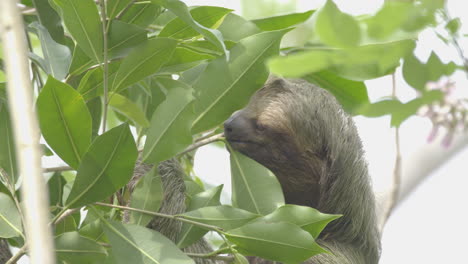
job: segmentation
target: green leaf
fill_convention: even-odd
[[[400,29],[411,17],[413,8],[413,4],[409,2],[397,1],[385,1],[383,7],[372,17],[366,20],[367,29],[369,36],[378,39],[383,39],[389,36],[393,33]]]
[[[87,69],[95,64],[84,52],[80,47],[81,46],[76,46],[73,52],[72,60],[71,63],[69,71],[69,75],[75,76],[80,74],[87,70]]]
[[[164,191],[163,192],[163,187],[161,177],[158,172],[157,166],[155,166],[139,180],[131,196],[130,203],[130,207],[144,210],[148,211],[157,212],[162,204]],[[153,218],[153,216],[145,214],[139,212],[131,211],[130,216],[129,223],[138,225],[142,226],[146,226]]]
[[[242,226],[254,219],[260,216],[251,212],[225,205],[220,206],[216,206],[204,207],[191,211],[182,214],[183,218],[202,223],[219,227],[226,231]]]
[[[380,77],[391,73],[399,64],[401,58],[405,56],[414,49],[415,45],[414,41],[410,40],[403,40],[392,42],[375,44],[360,46],[355,48],[337,49],[324,48],[322,47],[309,49],[302,52],[295,53],[286,57],[277,57],[270,60],[268,64],[273,73],[287,77],[300,77],[312,73],[328,69],[340,76],[351,80],[360,81]]]
[[[68,215],[70,216],[67,216],[57,224],[54,227],[54,235],[56,236],[60,235],[64,233],[71,232],[77,230],[77,226],[78,226],[73,215]]]
[[[423,93],[422,96],[402,105],[397,111],[392,114],[391,126],[396,127],[400,126],[402,122],[411,116],[417,113],[417,112],[423,105],[427,105],[442,100],[444,96],[444,93],[438,90],[434,90]]]
[[[82,97],[78,92],[68,85],[58,81],[49,76],[46,84],[38,96],[37,103],[40,127],[44,137],[50,147],[68,164],[73,168],[77,168],[84,154],[87,150],[90,144],[91,140],[92,123],[90,114]]]
[[[85,101],[88,101],[99,96],[103,95],[104,88],[103,87],[103,70],[100,66],[87,72],[81,79],[77,90],[83,97]],[[108,80],[109,84],[112,83],[120,66],[120,62],[114,62],[109,64],[108,65]]]
[[[133,50],[122,62],[119,69],[116,74],[112,87],[114,91],[118,92],[135,83],[155,73],[171,58],[176,46],[176,41],[168,38],[154,38],[156,39],[151,39],[145,42]]]
[[[340,217],[340,215],[324,214],[313,208],[307,206],[303,206],[288,204],[280,207],[270,214],[255,220],[256,221],[271,223],[282,222],[287,222],[296,225],[300,227],[311,234],[314,238],[318,238],[319,235],[328,223]]]
[[[88,204],[99,201],[106,198],[125,185],[132,177],[134,165],[137,158],[137,151],[136,146],[128,125],[122,124],[97,137],[83,158],[79,168],[71,191],[66,202],[66,207],[71,208],[76,208]]]
[[[357,113],[364,116],[369,117],[378,117],[386,115],[391,114],[399,109],[403,105],[400,101],[391,99],[387,99],[389,100],[384,100],[374,103],[370,104],[365,104],[358,108]]]
[[[231,58],[228,63],[224,57],[211,61],[195,83],[194,88],[198,95],[198,99],[195,104],[196,119],[193,123],[193,133],[203,132],[216,126],[226,119],[235,111],[243,107],[248,101],[251,95],[264,84],[268,76],[268,72],[265,66],[266,60],[271,56],[278,54],[280,40],[287,30],[262,33],[248,37],[242,40],[231,49]]]
[[[119,94],[112,93],[110,96],[109,106],[114,110],[123,115],[133,122],[139,126],[144,128],[149,127],[150,123],[146,118],[145,113],[133,102],[129,99]]]
[[[211,55],[207,54],[199,53],[189,49],[181,47],[177,47],[171,58],[160,70],[160,74],[170,74],[185,71],[201,63],[205,60],[215,59],[215,57]]]
[[[13,187],[17,180],[19,176],[17,169],[17,165],[16,158],[14,142],[14,136],[9,114],[6,103],[0,102],[0,163],[0,167],[8,174],[8,179],[2,179],[2,181],[7,180],[10,185],[12,185],[8,187]],[[7,184],[6,182],[3,183]]]
[[[158,264],[163,263],[194,264],[195,262],[178,249],[171,241],[156,231],[135,225],[125,225],[114,221],[110,222],[103,219],[104,229],[106,234],[113,249],[113,252],[116,257],[117,263],[125,264],[132,263],[153,263]]]
[[[455,19],[451,19],[445,26],[445,28],[451,33],[449,34],[455,35],[457,34],[461,26],[461,23],[460,18],[453,18]]]
[[[23,232],[22,227],[21,217],[15,204],[11,198],[7,195],[1,192],[0,193],[0,238],[8,238],[15,237],[21,235],[21,237]]]
[[[68,232],[60,235],[55,238],[55,250],[57,254],[57,258],[62,261],[66,263],[74,264],[89,263],[102,263],[107,255],[105,248],[96,242],[90,239],[83,237],[77,232]]]
[[[101,117],[102,109],[102,103],[101,98],[96,97],[92,99],[87,102],[87,106],[92,118],[92,139],[93,139],[98,135],[100,126],[101,125],[101,121],[102,115]]]
[[[325,70],[304,76],[304,79],[314,84],[331,92],[341,104],[346,111],[350,113],[354,113],[357,108],[361,105],[369,102],[366,85],[362,82],[354,81],[339,77],[331,72]]]
[[[112,20],[129,5],[132,4],[133,0],[114,0],[112,1],[108,1],[106,4],[106,13],[109,20]],[[114,22],[116,21],[115,19]]]
[[[208,28],[215,28],[219,23],[228,13],[232,12],[232,10],[226,8],[214,6],[201,6],[193,8],[189,11],[193,19],[201,25]],[[189,39],[198,36],[199,34],[194,28],[183,21],[180,17],[176,17],[176,18],[169,22],[161,31],[158,36],[161,37],[166,37],[178,39]]]
[[[238,15],[231,13],[229,13],[224,19],[223,23],[219,27],[218,29],[222,34],[225,39],[237,42],[245,38],[263,32],[256,25],[256,24]]]
[[[437,55],[433,52],[432,52],[426,64],[421,63],[413,54],[408,55],[404,60],[403,69],[403,76],[406,82],[414,88],[420,91],[426,90],[425,89],[427,82],[439,80],[442,76],[448,76],[452,74],[456,69],[456,65],[452,62],[446,64],[442,63]]]
[[[58,207],[63,205],[62,196],[63,198],[63,189],[66,183],[66,181],[64,177],[63,177],[61,173],[54,173],[52,177],[49,179],[47,183],[49,192],[49,197],[50,205],[52,206],[56,206]]]
[[[192,103],[194,99],[191,89],[186,89],[182,87],[173,87],[168,93],[165,101],[157,108],[152,117],[150,127],[147,132],[147,137],[142,157],[145,162],[154,163],[168,159],[182,150],[192,143],[192,137],[190,131],[191,123],[193,119],[193,114]]]
[[[304,22],[311,17],[315,10],[311,10],[301,13],[295,13],[284,15],[276,16],[265,18],[253,20],[252,21],[259,29],[263,31],[267,31],[278,30],[288,28],[293,26]]]
[[[188,25],[202,35],[208,40],[214,44],[222,50],[228,56],[229,52],[226,48],[223,41],[223,37],[219,31],[212,29],[207,28],[202,25],[196,21],[194,19],[191,15],[185,3],[181,1],[177,0],[151,0],[153,3],[158,4],[168,9]]]
[[[161,13],[162,9],[159,5],[156,5],[152,3],[144,2],[140,2],[137,4],[134,3],[128,10],[126,10],[123,14],[120,20],[127,23],[136,25],[142,28],[146,28],[149,25],[156,20]]]
[[[232,195],[232,202],[233,206],[261,215],[265,215],[270,213],[280,206],[284,204],[284,198],[282,195],[282,189],[276,177],[265,167],[253,160],[239,153],[240,152],[231,151],[230,159],[231,167]]]
[[[126,23],[118,20],[113,20],[110,26],[108,39],[109,43],[108,50],[108,55],[110,59],[120,58],[126,56],[132,48],[143,42],[147,40],[147,31],[135,25]],[[114,0],[110,2],[115,2]]]
[[[328,45],[338,47],[350,47],[357,46],[361,40],[361,33],[359,24],[352,16],[341,12],[333,1],[327,0],[326,4],[315,12],[314,17],[315,21],[314,26],[314,30],[322,42]]]
[[[60,16],[57,13],[51,6],[48,0],[32,0],[36,9],[37,16],[39,21],[41,25],[45,27],[50,35],[57,43],[64,44],[66,43],[64,34],[64,30],[62,25]]]
[[[62,80],[66,77],[68,73],[68,69],[71,62],[71,52],[67,46],[57,43],[50,35],[46,28],[37,22],[33,22],[28,26],[36,30],[38,36],[41,43],[42,50],[46,64],[45,69],[46,73],[52,75],[55,79]]]
[[[223,186],[224,185],[219,185],[219,186],[197,194],[192,197],[190,204],[186,210],[187,212],[192,211],[203,207],[220,205],[220,196]],[[198,240],[205,235],[209,231],[196,226],[191,224],[183,223],[181,229],[178,239],[177,244],[178,248],[184,248],[192,244]]]
[[[314,255],[326,252],[317,244],[309,233],[297,226],[289,223],[282,222],[274,223],[255,221],[254,223],[248,224],[236,229],[226,232],[225,235],[228,240],[236,245],[236,250],[245,255],[255,255],[267,259],[287,263],[301,263]]]
[[[96,5],[93,0],[53,0],[60,9],[60,14],[67,28],[70,33],[87,56],[91,58],[95,62],[102,62],[103,50],[103,39],[102,26]]]

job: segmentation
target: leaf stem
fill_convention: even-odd
[[[177,154],[176,156],[180,156],[185,154],[207,144],[218,141],[223,141],[224,139],[224,133],[221,133],[202,139],[189,146],[183,151]]]
[[[107,115],[108,109],[108,54],[108,41],[107,37],[108,33],[107,21],[106,8],[106,0],[99,0],[101,8],[101,13],[103,40],[103,80],[104,94],[103,98],[104,104],[102,126],[102,133],[106,132]]]
[[[5,263],[8,264],[13,264],[17,263],[18,260],[26,253],[27,249],[27,244],[25,243],[14,256],[13,256]]]

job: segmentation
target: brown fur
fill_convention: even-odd
[[[250,103],[243,109],[235,113],[225,124],[225,134],[232,147],[269,168],[279,179],[287,203],[310,206],[326,213],[343,214],[343,217],[331,223],[324,231],[318,242],[334,254],[321,254],[305,262],[312,264],[377,264],[380,253],[380,236],[376,225],[375,202],[367,170],[367,165],[363,158],[362,145],[351,117],[345,113],[332,95],[327,91],[301,80],[288,80],[273,78],[252,97]],[[250,263],[272,263],[269,261],[253,258]]]

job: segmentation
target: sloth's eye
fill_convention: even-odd
[[[262,132],[266,130],[266,126],[263,124],[257,121],[256,123],[255,121],[255,128],[258,132]]]

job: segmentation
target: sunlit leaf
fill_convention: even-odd
[[[96,242],[90,239],[83,237],[77,232],[68,232],[60,235],[55,238],[55,251],[59,260],[72,264],[91,263],[101,263],[107,257],[107,253],[104,247]]]
[[[92,123],[90,114],[82,97],[77,91],[68,85],[58,81],[49,75],[46,85],[42,89],[37,100],[37,105],[39,117],[39,123],[44,137],[50,147],[67,163],[73,168],[77,168],[84,154],[87,150],[91,142]]]
[[[312,10],[301,13],[295,13],[284,15],[276,16],[265,18],[253,20],[252,21],[258,28],[264,31],[268,31],[284,29],[304,22],[311,17],[315,10]]]
[[[137,157],[137,151],[136,146],[128,125],[123,124],[110,130],[96,138],[83,158],[82,162],[78,168],[76,178],[74,182],[73,187],[66,201],[66,206],[70,208],[82,206],[90,203],[99,201],[106,198],[125,185],[130,180]]]
[[[232,195],[232,202],[233,206],[252,212],[256,214],[263,215],[273,212],[275,209],[284,204],[284,198],[282,195],[282,189],[276,177],[265,167],[253,160],[239,153],[240,152],[231,151],[230,159],[231,167]]]
[[[262,32],[256,25],[255,23],[244,18],[238,15],[231,13],[229,13],[224,19],[223,23],[219,26],[218,30],[222,33],[223,37],[227,40],[235,41],[236,42],[242,39]]]

